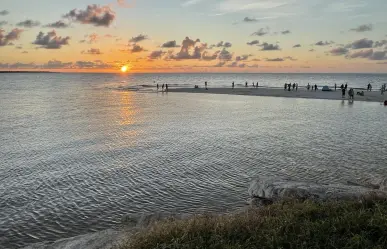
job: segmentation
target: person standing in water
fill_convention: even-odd
[[[245,87],[248,87],[248,82],[246,80],[245,85]]]
[[[335,88],[335,92],[337,88],[337,86],[336,82],[334,86]]]
[[[310,89],[310,83],[308,83],[307,88],[308,92]]]
[[[234,89],[234,82],[232,82],[232,89]]]
[[[159,89],[159,84],[157,84],[157,92]]]
[[[254,89],[255,85],[254,82],[252,84]]]
[[[205,83],[205,90],[208,90],[207,85],[207,80]]]
[[[287,87],[287,83],[285,83],[284,85],[284,89],[286,92]]]
[[[168,93],[168,84],[167,85],[166,83],[165,88]]]
[[[162,91],[164,91],[164,84],[162,84]]]
[[[344,87],[341,88],[342,92],[342,98],[345,98],[346,91]]]
[[[348,86],[347,84],[347,82],[344,87],[345,89],[346,91]]]
[[[314,88],[316,92],[317,90],[318,89],[316,83]]]
[[[257,80],[256,87],[257,89],[258,87],[258,82]]]

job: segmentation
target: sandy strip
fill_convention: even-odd
[[[170,88],[169,92],[199,93],[224,94],[242,95],[257,96],[283,97],[292,98],[324,99],[335,100],[342,100],[342,94],[340,88],[336,91],[327,92],[319,90],[315,91],[308,91],[303,88],[299,88],[298,91],[286,91],[282,88],[266,88],[262,87],[258,88],[247,87],[240,87],[238,88],[209,88],[207,91],[203,88],[194,89],[196,88]],[[355,93],[360,92],[363,90],[355,90],[354,100],[357,101],[384,102],[387,98],[387,92],[382,96],[380,91],[374,91],[370,92],[364,91],[364,96],[360,96]],[[344,99],[348,99],[348,93],[347,93]]]

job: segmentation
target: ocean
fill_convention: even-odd
[[[387,108],[378,103],[268,97],[155,92],[155,83],[167,83],[172,87],[192,87],[208,81],[210,87],[228,87],[234,80],[237,85],[246,82],[259,82],[260,86],[283,87],[284,83],[294,82],[304,87],[307,83],[332,86],[348,82],[350,87],[365,87],[370,82],[375,90],[387,81],[387,75],[382,74],[61,74],[0,74],[0,248],[18,248],[34,243],[70,237],[119,226],[123,215],[160,212],[173,213],[222,212],[233,211],[244,206],[250,181],[258,176],[277,177],[322,183],[344,183],[349,180],[378,178],[387,176],[386,131]]]

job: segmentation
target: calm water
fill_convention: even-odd
[[[32,243],[74,236],[108,228],[119,224],[122,215],[146,212],[176,212],[191,213],[203,211],[227,211],[243,206],[250,180],[255,176],[278,176],[318,182],[344,182],[350,179],[386,176],[387,143],[386,134],[387,108],[377,103],[318,100],[223,95],[171,93],[167,94],[155,93],[153,88],[145,87],[154,81],[182,86],[192,86],[206,80],[215,86],[228,85],[233,81],[259,80],[263,85],[280,86],[287,81],[302,83],[349,82],[350,86],[363,86],[371,81],[375,87],[387,81],[387,75],[332,75],[302,74],[298,75],[274,74],[255,75],[251,74],[132,75],[128,76],[97,74],[30,74],[0,75],[0,248],[18,248]],[[140,91],[128,91],[123,89],[140,89]]]

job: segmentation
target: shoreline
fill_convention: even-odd
[[[297,98],[312,99],[335,100],[349,100],[348,90],[344,99],[342,97],[340,88],[336,91],[321,91],[320,89],[316,91],[309,91],[300,87],[297,91],[286,91],[282,88],[277,88],[261,87],[257,88],[247,87],[237,87],[233,89],[231,88],[209,88],[206,90],[203,88],[170,88],[167,92],[184,93],[197,93],[218,94],[241,95],[253,96],[274,97]],[[368,91],[354,89],[355,92],[354,101],[379,102],[387,101],[387,95],[381,95],[380,91],[376,91],[366,92]],[[364,91],[364,96],[360,96],[355,93]]]

